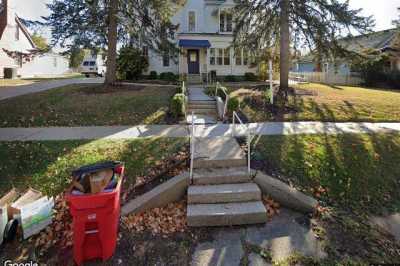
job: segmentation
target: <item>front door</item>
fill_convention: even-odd
[[[191,74],[199,74],[200,72],[199,65],[199,50],[188,50],[188,73]]]

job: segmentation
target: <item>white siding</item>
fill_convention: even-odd
[[[21,77],[25,78],[39,76],[56,76],[68,73],[69,71],[69,63],[68,59],[62,56],[55,54],[46,54],[37,56],[30,62],[25,63],[18,71],[18,73]]]

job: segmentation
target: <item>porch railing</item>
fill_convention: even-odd
[[[223,121],[225,118],[225,117],[227,110],[227,105],[229,100],[229,96],[226,91],[228,90],[224,87],[223,88],[219,82],[217,82],[216,85],[215,93],[215,97],[219,96],[218,95],[218,91],[222,91],[224,94],[225,95],[224,106],[222,117]]]
[[[194,161],[195,145],[195,135],[194,118],[194,113],[192,110],[191,116],[192,114],[191,121],[190,138],[190,184],[194,183],[193,182],[193,167]]]
[[[182,81],[182,94],[183,94],[185,98],[184,99],[184,104],[185,118],[187,118],[187,114],[188,102],[188,92],[186,86],[185,81]]]

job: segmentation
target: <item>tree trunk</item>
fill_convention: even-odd
[[[109,5],[109,13],[108,42],[108,46],[107,61],[106,65],[107,67],[106,72],[105,85],[112,85],[116,80],[116,68],[117,46],[117,16],[118,4],[118,0],[110,0]]]
[[[281,0],[280,5],[281,10],[280,17],[280,90],[287,91],[289,87],[289,76],[290,54],[290,43],[289,20],[289,4],[290,0]]]

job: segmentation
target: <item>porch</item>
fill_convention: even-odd
[[[180,55],[179,56],[179,74],[186,77],[186,78],[194,83],[200,83],[209,81],[209,66],[208,49],[212,46],[208,40],[198,40],[180,39],[179,42]]]

